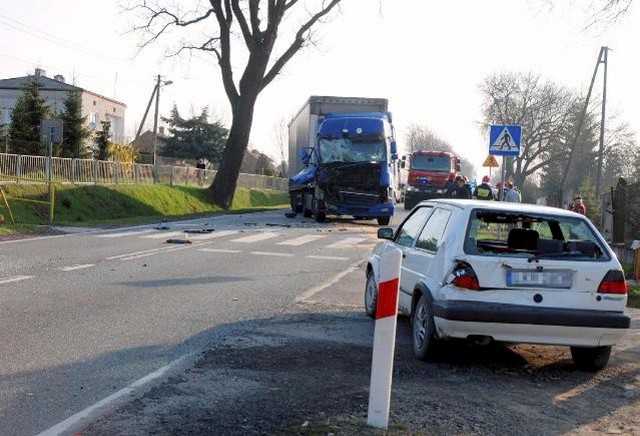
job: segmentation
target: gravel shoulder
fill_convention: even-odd
[[[346,275],[333,285],[292,305],[287,311],[276,317],[239,325],[234,334],[214,343],[196,359],[196,363],[78,431],[84,435],[165,434],[383,434],[366,426],[373,321],[365,315],[361,304],[364,282],[362,271],[358,269]],[[609,366],[597,374],[578,371],[572,364],[567,348],[526,345],[506,345],[473,346],[464,341],[451,341],[442,346],[437,360],[429,363],[417,361],[413,356],[410,345],[410,327],[407,318],[399,318],[391,406],[391,427],[385,434],[631,434],[640,435],[640,310],[632,309],[633,327],[622,344],[615,348]]]

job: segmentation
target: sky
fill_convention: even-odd
[[[452,144],[457,152],[472,159],[480,167],[488,152],[488,134],[480,129],[482,98],[477,85],[490,74],[504,72],[532,72],[559,83],[586,92],[601,45],[613,48],[609,55],[607,98],[608,111],[614,112],[635,131],[640,133],[640,59],[637,45],[640,40],[640,12],[636,1],[629,12],[615,23],[585,28],[599,0],[456,0],[436,2],[417,0],[344,0],[341,9],[315,31],[314,42],[286,65],[281,75],[263,91],[257,102],[250,146],[278,158],[275,130],[282,119],[288,122],[311,94],[388,98],[401,148],[408,125],[424,125]],[[216,61],[202,53],[165,58],[165,49],[179,43],[181,36],[173,31],[138,54],[139,33],[129,32],[137,16],[123,10],[121,1],[51,0],[0,0],[0,78],[23,76],[38,67],[45,69],[49,78],[59,73],[78,86],[127,103],[125,134],[134,136],[152,91],[157,73],[174,84],[162,88],[160,113],[166,116],[174,103],[185,117],[208,105],[211,114],[229,126],[231,117]],[[293,33],[285,27],[279,34],[284,43]],[[599,75],[594,92],[597,98],[603,86]],[[180,0],[183,11],[195,2]],[[203,25],[191,34],[207,32]],[[296,19],[286,22],[293,28]]]

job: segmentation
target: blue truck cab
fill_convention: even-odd
[[[314,146],[302,150],[302,159],[306,166],[302,171],[290,178],[289,189],[293,210],[313,217],[320,222],[325,220],[327,214],[342,215],[349,215],[359,219],[376,219],[380,225],[388,225],[394,213],[395,205],[401,194],[398,155],[391,113],[387,112],[368,112],[338,113],[326,113],[319,126]]]

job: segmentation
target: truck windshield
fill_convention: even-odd
[[[386,160],[386,147],[385,142],[380,140],[364,141],[351,140],[350,138],[326,139],[319,139],[319,152],[321,163],[344,162],[369,162],[374,161],[378,162]]]
[[[432,171],[439,172],[451,172],[451,159],[448,157],[436,157],[424,155],[414,155],[411,160],[411,169]]]

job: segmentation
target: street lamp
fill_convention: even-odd
[[[152,142],[153,146],[153,175],[154,183],[156,183],[158,179],[157,162],[157,131],[158,127],[159,105],[160,91],[161,87],[173,84],[173,81],[169,80],[162,81],[160,75],[157,75],[157,82],[155,88],[156,99],[155,110],[154,124],[153,131],[153,138]]]

